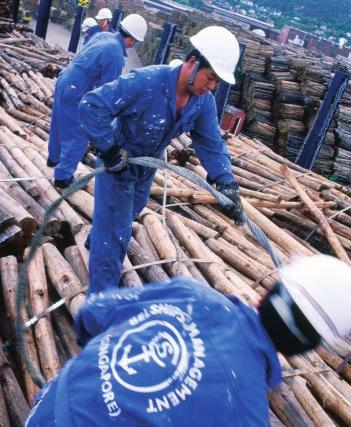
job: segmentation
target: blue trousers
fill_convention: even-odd
[[[64,180],[73,176],[79,163],[83,157],[88,144],[88,141],[81,129],[78,109],[80,100],[80,97],[70,97],[67,93],[64,82],[59,79],[55,88],[54,103],[52,111],[48,150],[49,158],[55,162],[59,162],[55,169],[54,175],[55,179]]]
[[[124,259],[132,233],[132,223],[146,205],[156,169],[131,166],[133,169],[116,174],[102,173],[95,178],[95,196],[93,220],[91,235],[89,266],[89,292],[100,292],[118,286]]]

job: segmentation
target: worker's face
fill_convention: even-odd
[[[214,73],[212,69],[208,68],[203,68],[197,72],[192,89],[193,94],[197,96],[203,95],[208,92],[214,90],[217,85],[219,81],[218,76]]]
[[[98,22],[98,24],[101,28],[104,31],[108,31],[109,27],[109,20],[107,19],[100,19],[96,21]]]
[[[137,40],[132,37],[126,37],[125,40],[125,47],[127,48],[131,48],[135,46],[137,42]]]
[[[196,74],[193,85],[191,90],[194,95],[199,96],[203,95],[208,92],[214,90],[219,81],[218,77],[211,68],[201,68]],[[188,62],[188,65],[189,79],[193,70],[196,65],[196,58],[192,57]]]

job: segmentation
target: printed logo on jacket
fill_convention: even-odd
[[[117,338],[110,334],[105,336],[101,339],[99,347],[98,362],[101,384],[101,393],[108,412],[111,417],[118,417],[123,411],[123,404],[119,404],[119,397],[123,393],[124,398],[136,399],[140,402],[144,402],[144,410],[150,414],[170,410],[186,401],[196,390],[203,376],[206,354],[205,348],[198,325],[193,321],[191,316],[176,305],[159,303],[150,305],[138,314],[129,319],[128,327],[123,330]]]

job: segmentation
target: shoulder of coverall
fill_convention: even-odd
[[[79,61],[80,57],[85,57],[88,62],[92,65],[96,62],[95,57],[103,55],[109,57],[113,60],[117,57],[121,56],[126,56],[126,54],[124,46],[115,34],[105,32],[101,33],[97,33],[91,37],[84,47],[75,57],[73,61]]]
[[[136,78],[136,84],[143,85],[143,94],[146,95],[152,91],[154,94],[162,92],[170,98],[175,97],[176,84],[179,73],[179,68],[174,68],[167,65],[153,65],[131,70],[132,78]],[[214,102],[214,98],[212,94],[206,94],[196,97],[195,105],[200,109],[203,104]],[[126,77],[128,77],[127,73]]]
[[[162,83],[164,79],[166,79],[169,74],[170,70],[170,67],[166,65],[152,65],[148,66],[135,69],[132,69],[131,72],[135,74],[139,79],[145,80],[145,83],[149,83],[153,85],[157,84],[158,83]]]
[[[89,44],[83,49],[91,48],[94,45],[96,49],[98,45],[104,44],[117,43],[121,44],[116,36],[116,33],[105,32],[99,31],[97,30],[94,34],[93,32],[93,37],[89,40]],[[94,43],[90,43],[90,40],[94,40]]]
[[[220,306],[235,310],[243,304],[237,299],[233,302],[218,292],[209,287],[207,287],[192,279],[179,277],[174,279],[169,283],[157,283],[150,286],[131,289],[119,289],[96,293],[90,295],[80,309],[74,320],[74,327],[78,340],[81,345],[85,345],[90,339],[107,329],[112,325],[124,320],[122,314],[124,309],[129,318],[141,311],[141,305],[163,302],[161,303],[176,304],[180,302],[192,304],[197,303],[206,305],[209,310],[212,306],[214,311]]]
[[[100,26],[98,25],[94,25],[94,26],[89,28],[87,32],[90,35],[92,35],[102,32],[102,30]]]

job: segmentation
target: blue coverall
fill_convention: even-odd
[[[105,32],[96,36],[96,42],[87,44],[74,58],[64,71],[60,75],[55,86],[54,103],[52,111],[50,133],[48,149],[50,161],[59,162],[54,171],[55,179],[64,180],[72,177],[79,162],[82,158],[87,147],[88,141],[81,129],[79,117],[79,104],[84,94],[98,87],[119,77],[125,64],[126,53],[123,38],[119,33],[112,34]]]
[[[276,387],[281,381],[281,370],[275,349],[257,314],[235,297],[228,299],[211,288],[185,278],[177,278],[166,284],[154,284],[140,288],[119,289],[91,295],[80,310],[75,321],[75,328],[79,341],[84,347],[81,353],[63,368],[58,378],[44,390],[42,399],[29,416],[27,427],[71,427],[75,426],[94,427],[124,426],[133,427],[153,426],[158,427],[267,427],[269,423],[268,388]]]
[[[102,28],[98,25],[95,25],[87,30],[86,34],[83,41],[83,46],[84,46],[90,41],[93,36],[97,34],[102,32]],[[113,33],[115,33],[115,31],[110,25],[109,28],[108,32]]]
[[[115,143],[127,150],[130,157],[135,156],[147,156],[160,158],[171,139],[185,132],[191,132],[192,141],[198,157],[208,173],[211,180],[218,183],[232,182],[234,178],[231,169],[231,162],[219,130],[214,96],[210,93],[200,96],[192,96],[176,118],[176,84],[180,67],[158,66],[151,66],[134,71],[85,95],[80,105],[80,114],[82,127],[92,143],[102,152],[106,152]],[[129,165],[129,169],[118,174],[103,173],[95,178],[95,200],[90,250],[89,273],[89,291],[94,292],[118,286],[122,267],[132,230],[132,222],[146,205],[156,169]],[[110,123],[117,117],[116,128]]]

